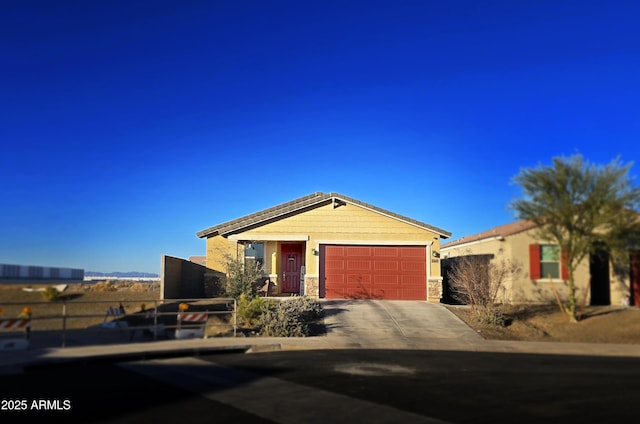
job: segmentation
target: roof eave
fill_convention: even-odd
[[[521,224],[518,228],[511,229],[508,231],[495,231],[495,229],[489,230],[494,232],[487,232],[486,235],[480,237],[478,236],[483,233],[462,237],[461,239],[454,240],[441,246],[442,249],[457,248],[473,243],[474,244],[486,241],[497,240],[503,240],[509,237],[531,230],[537,226],[532,221],[519,221],[511,224]],[[495,228],[504,228],[505,225],[510,225],[509,223]]]
[[[231,234],[240,232],[247,228],[253,227],[257,225],[299,212],[303,210],[315,207],[331,200],[330,196],[323,193],[319,192],[300,198],[287,203],[247,215],[243,217],[214,226],[196,233],[197,236],[201,238],[219,235],[226,236]]]

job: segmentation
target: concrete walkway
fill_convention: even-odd
[[[325,322],[327,330],[327,337],[331,339],[348,339],[355,346],[365,348],[379,348],[403,349],[426,348],[451,343],[471,347],[475,344],[482,342],[481,336],[441,305],[427,302],[376,300],[340,300],[322,302],[326,313]]]
[[[265,351],[303,349],[392,349],[493,352],[545,354],[640,357],[640,345],[537,342],[486,341],[442,305],[423,302],[393,301],[346,301],[322,301],[326,314],[325,323],[328,331],[325,336],[301,338],[241,337],[154,341],[137,343],[101,344],[70,347],[33,348],[22,350],[0,352],[0,374],[20,372],[26,367],[78,361],[83,362],[100,359],[125,360],[147,359],[165,357],[202,355],[218,351],[246,351],[251,353]]]

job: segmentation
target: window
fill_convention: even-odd
[[[264,243],[257,243],[253,242],[245,245],[245,265],[252,263],[257,264],[258,268],[262,268],[264,264]]]
[[[548,279],[547,278],[568,280],[568,270],[565,262],[562,256],[558,245],[544,244],[531,244],[529,247],[530,273],[531,280]]]
[[[560,279],[560,258],[559,249],[557,245],[540,245],[540,274],[542,278],[547,278]]]

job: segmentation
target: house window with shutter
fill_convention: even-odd
[[[557,245],[540,245],[540,274],[542,278],[560,279],[560,254],[559,249]]]
[[[565,261],[558,245],[548,244],[532,244],[530,247],[530,277],[532,280],[545,279],[557,279],[568,280],[568,272],[566,266]]]

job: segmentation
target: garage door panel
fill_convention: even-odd
[[[374,263],[374,269],[377,271],[392,271],[396,272],[399,268],[399,265],[397,261],[380,260],[376,260]]]
[[[351,257],[366,257],[366,258],[371,256],[371,248],[367,247],[363,247],[357,246],[359,247],[348,247],[345,249],[346,253],[346,256]]]
[[[411,262],[404,261],[400,263],[401,267],[402,272],[426,272],[426,267],[425,263]]]
[[[425,248],[423,247],[405,247],[407,248],[402,248],[400,255],[405,258],[409,257],[418,258],[424,258],[425,256]]]
[[[399,275],[400,284],[404,286],[415,286],[419,287],[424,286],[425,282],[425,278],[421,276],[411,275],[401,275],[400,277]]]
[[[399,276],[391,274],[392,275],[386,274],[382,275],[375,275],[374,278],[374,284],[376,287],[382,285],[388,286],[389,285],[394,286],[398,286],[400,282],[399,280]]]
[[[334,270],[341,271],[345,269],[345,261],[341,260],[337,260],[333,259],[335,260],[327,260],[325,264],[326,269],[329,270]]]
[[[340,246],[326,246],[325,248],[325,252],[327,256],[343,256],[345,255],[345,251],[344,247]]]
[[[347,261],[346,262],[346,270],[349,271],[362,270],[367,271],[371,270],[371,261],[367,260],[349,260]]]
[[[328,283],[331,283],[327,285],[333,287],[335,288],[338,287],[342,285],[346,282],[346,277],[348,277],[344,274],[335,274],[337,275],[333,275],[329,278],[327,278]]]
[[[398,298],[399,299],[421,299],[425,295],[425,291],[422,289],[414,289],[404,288]]]
[[[324,255],[320,262],[324,264],[325,292],[326,298],[361,298],[426,300],[426,248],[418,246],[351,246],[325,245],[321,251]]]
[[[341,298],[360,299],[367,299],[372,297],[371,292],[365,289],[361,288],[349,288],[344,292],[344,296]]]
[[[371,294],[371,298],[378,299],[398,300],[397,299],[397,290],[379,289],[374,289]]]
[[[348,297],[346,291],[342,289],[327,289],[326,292],[326,297],[334,299],[339,298],[346,298]]]
[[[371,277],[373,277],[369,274],[345,274],[347,284],[351,286],[356,285],[367,285],[367,286],[371,284]]]
[[[399,255],[399,249],[395,247],[378,247],[374,248],[374,253],[375,257],[398,257]]]

